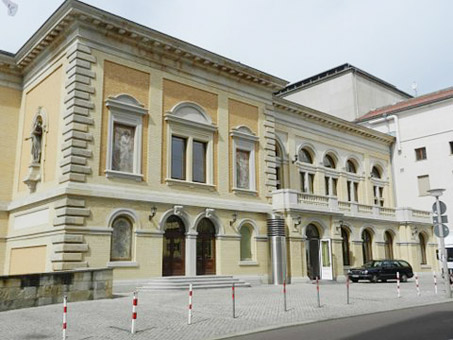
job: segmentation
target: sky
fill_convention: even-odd
[[[413,94],[412,84],[416,81],[418,95],[453,86],[453,1],[449,0],[219,0],[84,0],[89,4],[175,37],[286,80],[292,83],[347,62],[396,86],[403,91]],[[20,48],[60,5],[64,0],[12,0],[20,6],[15,16],[7,16],[7,7],[0,3],[0,50],[16,53]]]

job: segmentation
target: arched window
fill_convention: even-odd
[[[350,173],[357,173],[357,168],[356,166],[352,160],[348,160],[346,164],[346,171]]]
[[[392,234],[388,231],[386,231],[384,235],[385,249],[385,258],[388,259],[392,259],[394,258],[393,253],[393,239]]]
[[[132,257],[132,224],[129,218],[125,216],[119,216],[113,221],[112,226],[113,231],[111,238],[111,242],[110,261],[130,261]]]
[[[381,172],[378,167],[374,166],[373,167],[371,173],[371,177],[374,178],[381,179]]]
[[[299,152],[298,158],[300,162],[305,163],[313,164],[313,159],[312,155],[308,149],[306,148],[302,148]]]
[[[326,154],[324,157],[323,162],[323,166],[327,168],[330,168],[335,169],[336,167],[336,163],[334,159],[330,154]]]
[[[365,264],[373,259],[372,252],[372,238],[371,234],[368,230],[364,230],[362,234],[362,242],[363,260]]]
[[[251,261],[252,259],[252,229],[249,225],[245,225],[241,227],[240,234],[241,238],[240,245],[240,260],[243,261]]]
[[[425,236],[421,233],[420,232],[419,237],[420,252],[421,258],[421,264],[427,264],[426,247],[426,241]]]
[[[343,265],[346,266],[350,266],[351,263],[350,258],[349,238],[349,234],[345,227],[341,227],[342,245],[343,261]]]

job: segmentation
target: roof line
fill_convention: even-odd
[[[277,96],[281,96],[305,87],[311,86],[317,83],[329,78],[334,77],[340,74],[351,71],[359,73],[364,76],[380,84],[409,98],[413,98],[411,95],[399,89],[394,85],[363,70],[348,63],[343,64],[338,66],[301,80],[288,85],[283,89],[276,93]]]

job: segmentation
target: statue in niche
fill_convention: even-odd
[[[34,192],[36,188],[37,183],[41,180],[41,172],[42,150],[43,140],[44,136],[47,131],[46,126],[46,114],[42,107],[38,107],[38,111],[33,120],[33,125],[30,134],[30,136],[25,139],[27,140],[31,140],[31,159],[27,176],[23,181],[29,188],[30,192]]]
[[[43,125],[42,117],[38,116],[35,121],[34,124],[30,137],[26,140],[31,139],[32,141],[31,151],[32,159],[32,163],[37,164],[39,164],[41,160],[42,145]]]

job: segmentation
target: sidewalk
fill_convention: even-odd
[[[374,284],[365,282],[350,284],[350,305],[346,304],[346,284],[324,284],[320,286],[322,308],[317,307],[316,285],[307,283],[287,285],[287,301],[288,311],[284,313],[282,287],[264,285],[236,290],[236,319],[232,319],[232,308],[231,289],[195,290],[193,300],[193,325],[187,325],[188,291],[168,292],[139,292],[137,327],[138,332],[134,335],[130,334],[132,303],[132,295],[105,300],[68,303],[68,340],[95,339],[215,339],[265,329],[329,319],[391,310],[447,301],[442,280],[438,282],[439,293],[435,295],[432,277],[427,275],[420,278],[421,296],[417,296],[414,279],[401,284],[401,298],[397,299],[396,282]],[[61,339],[62,305],[50,305],[40,307],[4,312],[0,313],[0,334],[7,339]]]

